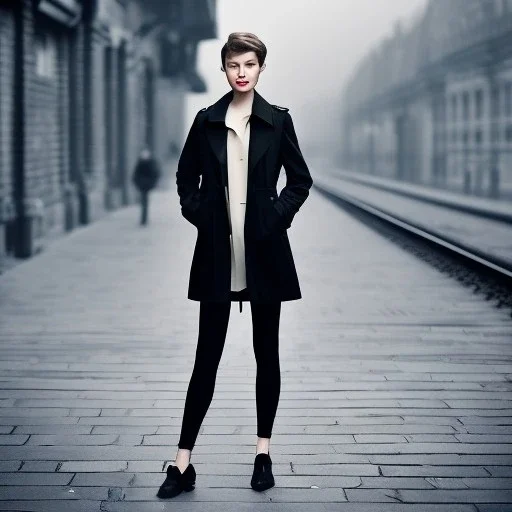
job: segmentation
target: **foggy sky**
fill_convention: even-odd
[[[230,32],[239,31],[253,32],[264,42],[268,50],[266,69],[261,73],[257,88],[258,92],[271,103],[288,107],[293,117],[298,135],[304,147],[314,145],[320,137],[337,138],[338,121],[333,113],[339,111],[339,98],[344,81],[349,77],[359,59],[381,39],[392,33],[394,20],[400,19],[409,20],[425,6],[427,0],[266,0],[217,0],[218,39],[201,42],[199,48],[198,69],[207,82],[208,92],[204,94],[188,94],[185,134],[197,110],[213,103],[230,89],[224,74],[221,70],[220,51]]]

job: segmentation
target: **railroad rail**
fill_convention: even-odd
[[[315,182],[314,186],[316,190],[335,203],[347,207],[377,218],[393,227],[433,245],[438,249],[456,256],[479,272],[484,272],[491,275],[508,287],[512,287],[512,265],[495,255],[491,255],[483,251],[479,251],[443,234],[427,230],[424,226],[419,226],[410,220],[397,215],[380,207],[369,203],[339,190],[334,190],[326,184]]]

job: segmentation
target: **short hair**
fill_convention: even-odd
[[[221,53],[222,67],[224,67],[226,58],[230,53],[243,53],[253,51],[255,52],[260,66],[262,66],[265,61],[267,53],[267,49],[264,43],[254,34],[246,32],[233,32],[228,36],[228,40],[221,49]]]

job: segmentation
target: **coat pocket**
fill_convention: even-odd
[[[205,225],[205,220],[207,217],[207,198],[202,198],[195,209],[192,209],[187,206],[182,206],[182,215],[191,223],[197,228],[199,229]]]
[[[264,239],[280,233],[286,229],[284,219],[275,206],[274,203],[277,199],[277,194],[275,190],[271,188],[263,188],[261,189],[256,189],[257,196],[258,218],[259,228],[258,230],[260,239]]]

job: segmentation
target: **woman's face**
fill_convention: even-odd
[[[266,65],[260,66],[255,51],[250,51],[250,52],[235,54],[230,54],[226,57],[225,68],[226,77],[232,89],[236,92],[247,92],[252,90],[256,85],[259,79],[259,75]]]

